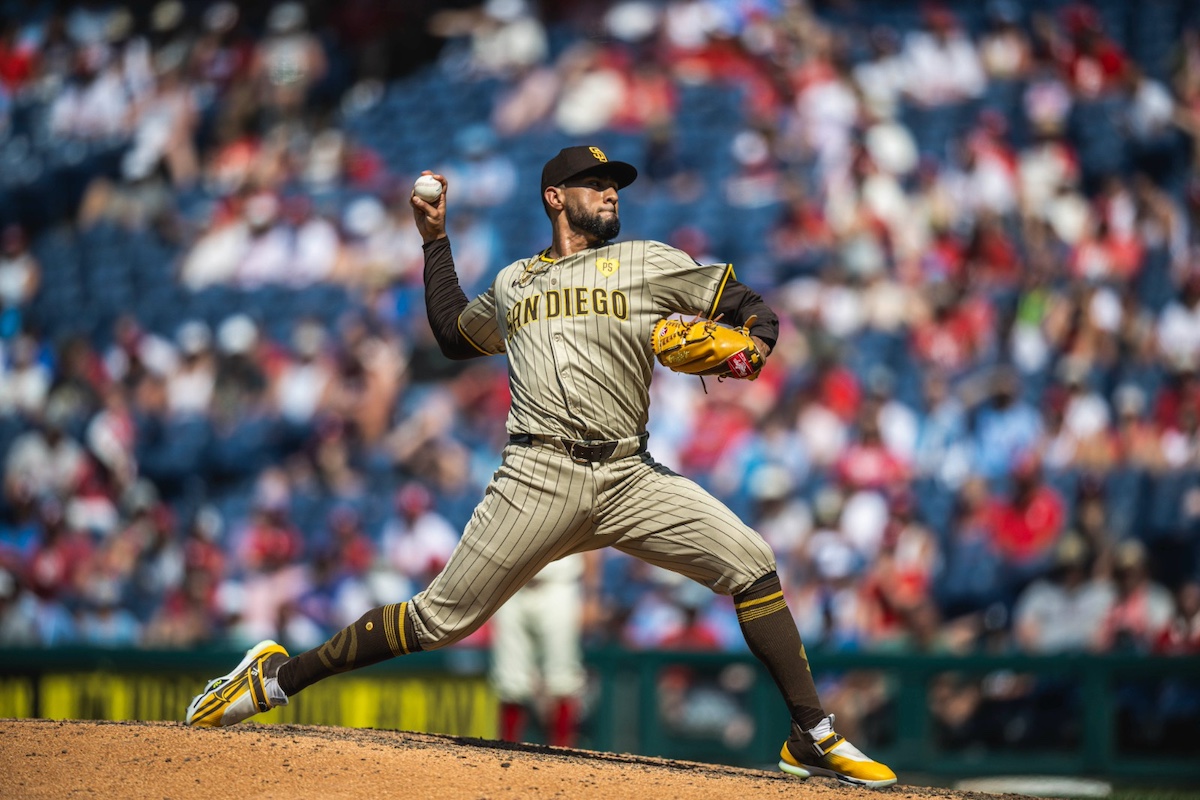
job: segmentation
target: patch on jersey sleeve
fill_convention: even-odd
[[[610,277],[620,268],[619,260],[606,258],[596,258],[596,267],[600,273],[606,277]]]

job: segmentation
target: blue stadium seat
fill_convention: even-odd
[[[229,316],[243,309],[239,291],[231,287],[222,285],[217,285],[204,288],[192,293],[188,301],[189,315],[201,319],[214,328]]]
[[[1142,511],[1142,497],[1150,478],[1143,470],[1132,467],[1118,466],[1110,471],[1104,480],[1104,492],[1107,515],[1107,528],[1114,539],[1123,539],[1133,535]]]
[[[275,420],[264,416],[255,416],[238,420],[231,429],[215,431],[208,449],[207,470],[225,481],[234,478],[248,478],[257,474],[277,458]]]
[[[208,420],[202,417],[185,417],[168,421],[156,436],[139,442],[138,461],[141,472],[156,483],[166,493],[174,495],[181,490],[186,480],[204,468],[207,450],[212,433]]]
[[[1162,537],[1170,537],[1177,534],[1184,523],[1183,503],[1186,492],[1195,482],[1195,474],[1189,470],[1174,470],[1158,474],[1151,480],[1147,500],[1146,513],[1139,517],[1139,523],[1133,533],[1139,538],[1149,541]]]
[[[1082,100],[1073,106],[1068,122],[1068,136],[1077,148],[1084,179],[1094,187],[1095,181],[1107,175],[1121,173],[1126,165],[1120,121],[1123,117],[1125,103],[1120,97],[1108,97],[1092,100]]]
[[[1163,81],[1168,80],[1179,31],[1184,28],[1184,7],[1195,3],[1182,3],[1178,0],[1143,0],[1136,5],[1136,12],[1129,15],[1129,29],[1128,46],[1129,54],[1148,75]]]
[[[140,322],[169,338],[173,337],[178,327],[188,316],[184,311],[187,307],[186,302],[186,293],[175,285],[157,285],[149,286],[141,285],[136,290],[134,310]]]
[[[1166,247],[1151,247],[1146,250],[1141,270],[1135,281],[1135,289],[1139,303],[1156,312],[1160,312],[1174,296],[1175,289],[1171,275],[1170,254]]]
[[[955,492],[934,478],[918,478],[913,481],[912,488],[918,516],[923,520],[935,534],[942,545],[948,540],[956,503]]]
[[[13,442],[19,435],[25,431],[27,426],[19,417],[9,414],[0,414],[0,453],[7,454]]]
[[[294,315],[316,317],[326,321],[334,320],[353,304],[346,289],[337,284],[315,284],[298,290],[292,300],[292,310]]]

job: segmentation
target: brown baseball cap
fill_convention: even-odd
[[[612,177],[617,183],[618,189],[623,188],[633,182],[637,176],[636,168],[625,162],[610,160],[599,147],[582,145],[564,148],[544,165],[541,180],[541,189],[562,184],[571,178],[586,172],[595,171]]]

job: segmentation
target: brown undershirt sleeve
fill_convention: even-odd
[[[739,326],[752,315],[757,315],[757,319],[750,329],[750,333],[760,338],[774,350],[779,334],[779,321],[777,316],[758,293],[731,277],[727,282],[715,309],[716,314],[723,315],[721,322]]]
[[[459,283],[448,238],[439,238],[423,245],[426,312],[434,336],[443,354],[451,359],[461,360],[485,355],[464,337],[458,326],[459,316],[468,304],[468,300]]]

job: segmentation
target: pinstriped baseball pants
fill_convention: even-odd
[[[565,555],[610,546],[647,562],[691,578],[722,594],[736,594],[776,568],[774,555],[762,537],[700,486],[655,462],[648,452],[595,464],[576,464],[559,446],[549,444],[507,445],[503,459],[447,565],[425,590],[413,597],[408,606],[423,650],[435,649],[453,644],[476,630],[513,594],[547,564]]]

